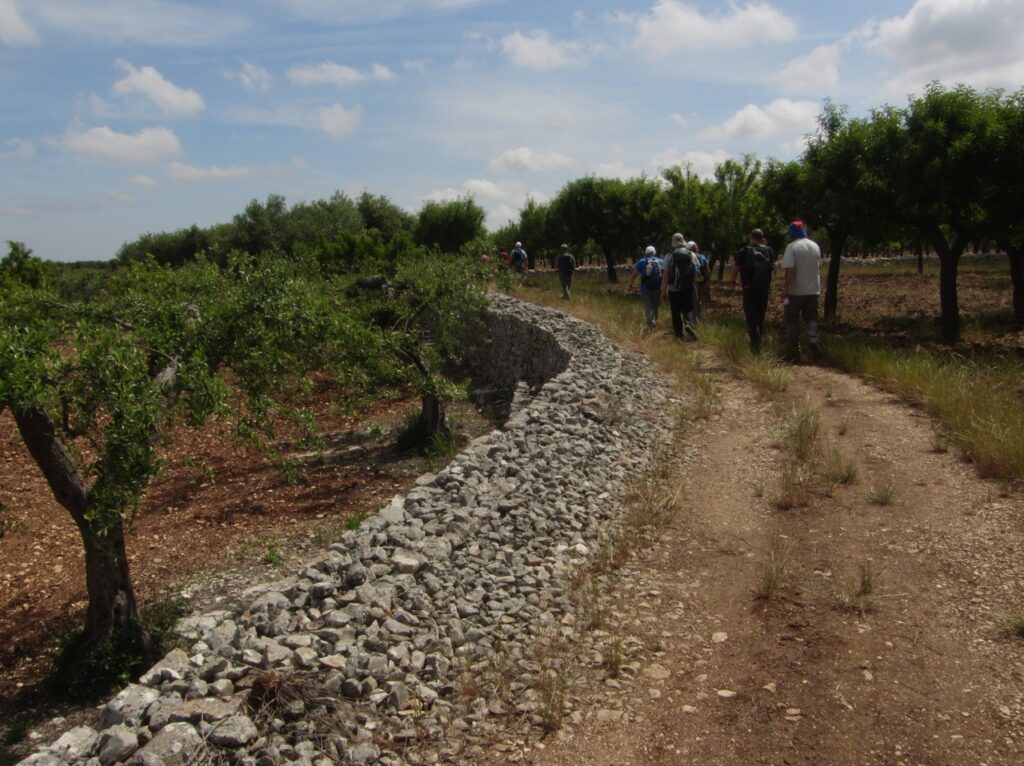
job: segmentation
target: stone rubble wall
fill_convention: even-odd
[[[517,407],[503,428],[479,438],[440,472],[419,477],[414,488],[330,546],[326,555],[294,576],[250,589],[248,608],[240,613],[218,611],[187,618],[181,627],[194,641],[188,651],[175,650],[102,708],[98,729],[77,727],[21,764],[172,766],[197,763],[228,763],[246,766],[457,762],[471,760],[459,738],[494,711],[460,701],[454,692],[458,674],[503,646],[529,647],[544,632],[561,627],[572,610],[564,579],[570,568],[588,559],[600,535],[618,522],[627,474],[652,460],[668,434],[656,417],[665,407],[668,387],[646,358],[617,349],[593,326],[555,311],[494,294],[492,304],[494,339],[481,360],[492,383],[509,387],[522,380],[537,394]],[[273,699],[272,717],[259,703]]]

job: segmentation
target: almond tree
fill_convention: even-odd
[[[203,261],[173,271],[151,262],[134,266],[116,277],[104,297],[87,304],[62,304],[44,287],[29,285],[8,273],[0,297],[0,409],[10,409],[27,450],[44,475],[56,499],[77,524],[84,550],[88,600],[83,631],[71,652],[79,660],[69,668],[77,678],[89,677],[93,652],[111,644],[149,660],[150,641],[139,619],[125,547],[125,532],[145,488],[159,468],[159,437],[171,423],[183,422],[196,427],[213,413],[232,414],[241,436],[252,438],[267,432],[278,400],[297,389],[303,374],[314,369],[333,372],[347,398],[366,393],[378,380],[394,377],[381,333],[354,320],[339,290],[318,278],[311,264],[235,255],[226,270]],[[230,368],[232,387],[224,375]]]

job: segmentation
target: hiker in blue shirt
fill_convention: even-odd
[[[524,273],[527,267],[528,259],[527,253],[522,247],[522,243],[517,241],[510,255],[510,264],[513,270],[518,273]]]
[[[695,284],[696,295],[695,296],[693,317],[695,325],[702,320],[704,307],[710,302],[710,279],[711,273],[708,258],[705,254],[701,253],[698,244],[694,241],[686,242],[686,248],[697,257],[697,270]]]
[[[635,283],[639,277],[639,290],[643,303],[645,316],[648,327],[654,328],[657,323],[661,294],[662,273],[665,267],[665,262],[657,254],[655,247],[649,245],[645,251],[644,257],[640,258],[634,265],[626,291],[628,293],[633,291]]]

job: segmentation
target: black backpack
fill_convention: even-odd
[[[688,249],[675,250],[671,255],[671,262],[669,268],[669,282],[673,291],[684,291],[693,289],[696,279],[697,268],[692,254]]]
[[[747,275],[748,279],[744,281],[744,286],[756,289],[769,289],[773,271],[773,253],[769,248],[763,245],[753,245],[746,248],[748,254],[746,259],[747,267]]]

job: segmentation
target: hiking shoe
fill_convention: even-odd
[[[686,338],[690,340],[696,341],[698,338],[697,334],[692,326],[686,325],[684,330]]]

